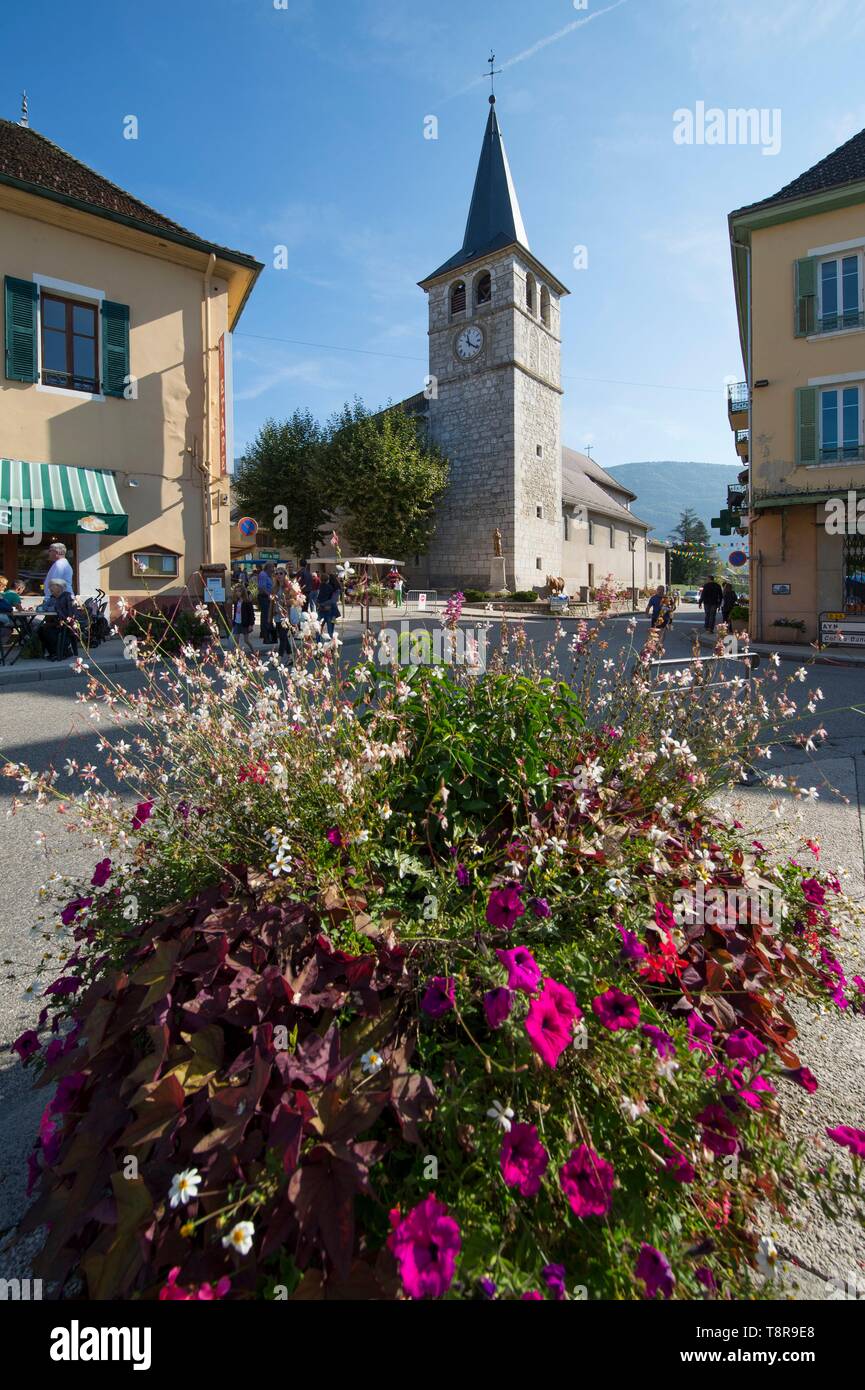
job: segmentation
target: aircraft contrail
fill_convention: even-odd
[[[575,20],[556,32],[541,39],[520,53],[502,62],[502,70],[506,70],[530,58],[547,46],[558,41],[582,27],[622,6],[628,0],[616,0],[613,4]],[[489,80],[487,76],[482,75],[469,82],[454,95],[460,95]]]

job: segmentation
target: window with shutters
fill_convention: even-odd
[[[466,286],[464,281],[460,280],[453,285],[450,294],[450,310],[451,316],[464,313],[466,306]]]
[[[528,272],[526,279],[526,307],[529,313],[534,315],[535,311],[536,291],[536,284],[534,276]]]
[[[831,332],[863,326],[861,253],[843,255],[820,260],[817,286],[818,292],[818,307],[817,330],[822,333]]]
[[[42,291],[40,298],[41,370],[40,378],[43,385],[55,386],[93,394],[99,391],[98,357],[97,306]]]
[[[865,264],[862,251],[857,250],[841,254],[819,257],[805,257],[795,263],[795,332],[798,337],[836,333],[862,328],[865,324]]]
[[[540,294],[540,310],[541,320],[545,326],[550,327],[550,295],[547,286],[542,286]]]

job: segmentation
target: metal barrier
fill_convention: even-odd
[[[752,673],[760,665],[760,654],[750,649],[742,651],[727,652],[706,656],[656,659],[648,663],[649,669],[674,666],[690,666],[713,662],[730,661],[747,661],[747,692],[750,697],[751,689]],[[701,690],[722,689],[731,689],[732,681],[717,681],[700,687]],[[660,696],[669,689],[678,689],[683,687],[665,684],[663,688],[650,690],[650,694]]]
[[[438,590],[408,590],[405,596],[405,612],[420,614],[436,612],[438,603]]]

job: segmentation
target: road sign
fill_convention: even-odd
[[[825,612],[820,614],[820,643],[824,646],[865,646],[865,615],[858,619],[839,612]]]

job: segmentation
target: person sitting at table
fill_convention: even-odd
[[[15,607],[21,603],[20,596],[8,588],[8,578],[0,573],[0,641],[6,645],[5,639],[11,638],[12,616]]]
[[[77,654],[77,644],[74,633],[71,629],[74,614],[73,599],[63,579],[51,581],[49,595],[43,607],[45,617],[39,627],[39,640],[49,660],[58,661],[62,660],[61,651],[65,654],[67,642],[71,644],[72,654]]]

